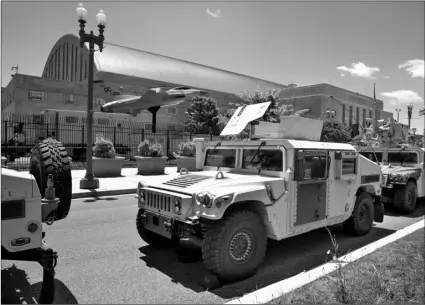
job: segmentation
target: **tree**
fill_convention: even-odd
[[[326,119],[323,124],[323,128],[320,141],[325,142],[346,143],[350,141],[351,139],[351,128],[340,122],[332,119]]]
[[[187,114],[188,118],[185,122],[185,127],[186,131],[191,132],[197,134],[209,134],[210,132],[215,135],[219,134],[219,129],[217,125],[219,110],[216,100],[210,97],[197,96],[193,98],[190,105],[185,113]]]
[[[275,90],[268,90],[264,92],[258,91],[252,92],[244,91],[236,95],[242,100],[238,103],[232,103],[233,108],[227,109],[224,113],[217,116],[217,124],[220,128],[222,130],[231,118],[238,107],[246,105],[250,105],[262,103],[267,102],[271,102],[271,103],[268,109],[262,117],[258,119],[251,122],[252,125],[257,125],[261,121],[269,122],[273,122],[280,123],[280,117],[288,115],[301,116],[305,113],[309,111],[309,109],[304,109],[294,112],[292,105],[279,105],[277,102],[279,91]],[[250,124],[247,124],[243,131],[235,138],[245,138],[249,136],[250,130]]]

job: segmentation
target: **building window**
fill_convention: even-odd
[[[95,97],[93,101],[95,106],[101,106],[105,104],[105,100],[99,97]]]
[[[29,90],[28,99],[35,100],[44,100],[44,92],[41,91]]]
[[[351,106],[349,106],[349,125],[350,127],[353,123],[353,107]]]
[[[167,114],[169,114],[176,115],[177,113],[177,108],[173,107],[167,107]]]
[[[78,123],[78,119],[77,117],[67,116],[65,118],[65,122],[69,124],[76,124]]]
[[[109,118],[98,118],[98,124],[101,125],[109,125]]]
[[[366,125],[366,109],[363,109],[363,120],[362,118],[363,124],[362,122],[364,128]]]
[[[360,110],[358,106],[356,109],[356,124],[359,124],[360,120]]]
[[[369,110],[369,118],[373,119],[372,112],[372,110]]]
[[[80,75],[80,81],[82,81],[83,73],[83,56],[81,51],[80,54],[80,71],[79,69]]]
[[[69,78],[68,70],[69,62],[69,46],[67,42],[66,44],[66,63],[65,80],[67,80],[68,82]]]
[[[66,103],[74,103],[76,100],[76,95],[72,94],[66,94],[66,95],[65,99]]]
[[[72,44],[71,45],[71,68],[70,66],[71,70],[70,68],[71,72],[71,79],[69,80],[73,81],[74,79],[74,48]]]
[[[346,113],[346,108],[345,104],[343,105],[342,106],[342,123],[346,124],[345,123],[346,119],[346,115],[345,111]]]
[[[85,80],[87,77],[87,60],[85,60],[84,62],[84,66]]]

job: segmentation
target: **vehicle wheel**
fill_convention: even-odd
[[[202,258],[207,269],[216,274],[220,281],[227,282],[232,282],[246,278],[254,274],[263,260],[265,256],[267,245],[267,238],[264,226],[259,216],[255,213],[249,210],[242,210],[230,213],[214,224],[210,226],[204,237],[202,245]]]
[[[44,197],[47,184],[48,175],[53,174],[55,193],[56,197],[60,199],[54,219],[56,221],[66,218],[70,210],[72,197],[72,180],[70,163],[66,149],[59,141],[52,139],[46,139],[39,143],[32,149],[30,163],[30,173],[35,177],[42,197]]]
[[[137,212],[136,224],[137,230],[139,235],[145,242],[153,247],[160,248],[166,248],[173,247],[175,244],[175,240],[164,237],[154,232],[147,230],[144,229],[144,224],[143,224],[141,216],[144,211],[143,209],[139,209],[138,214]]]
[[[345,230],[352,235],[361,236],[368,234],[372,228],[374,216],[374,212],[373,199],[371,195],[363,191],[357,198],[355,204],[351,217],[344,222],[343,225]]]
[[[408,214],[413,213],[416,207],[417,197],[417,187],[413,181],[409,181],[405,187],[397,189],[395,192],[394,197],[394,208],[399,212],[404,214]]]

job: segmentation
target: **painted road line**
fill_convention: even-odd
[[[424,227],[425,222],[421,220],[388,236],[363,247],[339,258],[338,261],[343,261],[340,263],[330,262],[310,270],[265,287],[245,295],[240,298],[234,299],[224,304],[263,304],[268,302],[303,286],[336,270],[340,266],[338,265],[344,266],[361,258],[386,245],[414,232]]]

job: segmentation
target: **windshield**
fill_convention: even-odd
[[[372,161],[375,162],[382,162],[382,158],[383,154],[382,152],[361,152],[360,154]],[[375,157],[376,154],[376,159]]]
[[[283,171],[283,158],[281,150],[260,150],[258,153],[258,149],[251,149],[249,150],[244,150],[243,155],[243,159],[242,168],[247,169],[259,169],[267,171]]]
[[[412,152],[401,151],[397,152],[388,152],[388,163],[392,163],[411,164],[417,164],[418,162],[418,157],[416,152]]]
[[[223,167],[231,168],[235,168],[236,154],[236,149],[222,149],[219,148],[215,149],[209,149],[206,151],[206,155],[205,162],[204,166]]]

